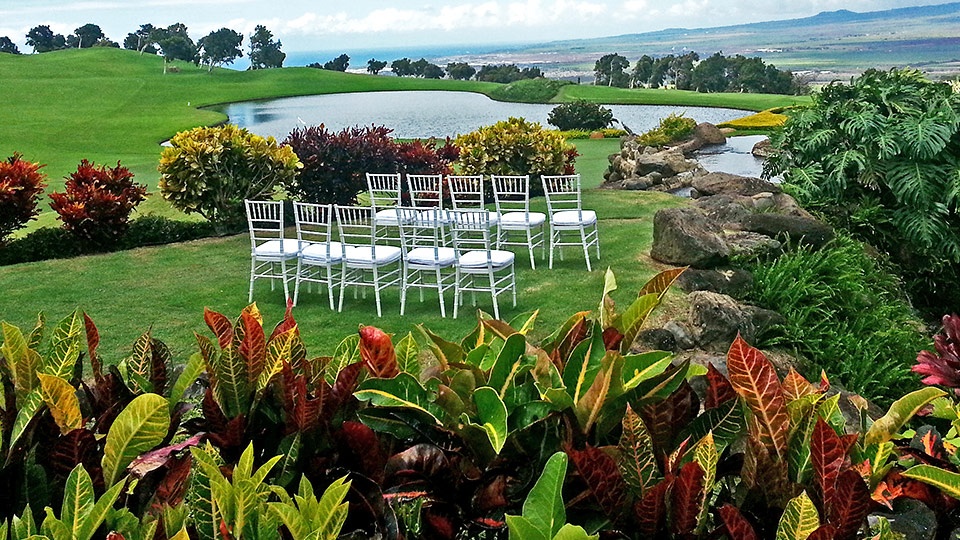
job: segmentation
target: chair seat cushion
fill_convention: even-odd
[[[329,242],[329,256],[326,243],[313,243],[305,244],[300,253],[303,260],[310,262],[315,262],[319,263],[330,262],[338,262],[343,258],[344,254],[343,245],[339,242]]]
[[[299,252],[299,242],[294,239],[283,239],[281,244],[281,240],[271,240],[257,246],[254,251],[256,257],[271,257],[296,258]],[[282,244],[282,254],[281,251],[281,246]]]
[[[529,223],[529,226],[536,227],[544,223],[546,219],[545,214],[537,212],[531,212],[527,213],[526,212],[508,212],[501,215],[499,224],[503,227],[515,227],[520,226],[525,228]]]
[[[347,246],[345,250],[345,259],[348,264],[361,264],[365,265],[372,264],[382,265],[399,260],[402,252],[399,247],[383,245],[376,245],[372,251],[370,246]]]
[[[453,265],[456,260],[456,254],[454,248],[445,247],[441,247],[436,250],[430,247],[419,247],[411,250],[406,254],[406,259],[409,264],[428,266],[436,266],[440,267]]]
[[[587,225],[595,223],[597,219],[596,213],[591,210],[583,210],[579,211],[573,210],[555,212],[551,217],[551,221],[554,225],[565,226]]]
[[[487,252],[482,250],[476,250],[467,252],[461,255],[459,261],[460,266],[466,268],[486,268],[487,264]],[[502,250],[490,250],[490,257],[493,267],[500,268],[512,264],[514,260],[515,256],[513,252]]]

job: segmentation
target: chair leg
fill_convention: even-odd
[[[532,230],[529,228],[526,229],[527,243],[530,260],[531,269],[535,269],[535,260],[533,243],[532,234]]]
[[[375,295],[375,299],[377,311],[378,318],[382,317],[382,314],[380,298],[380,288],[379,281],[378,270],[377,266],[373,266],[373,283]]]
[[[441,316],[443,318],[445,318],[445,307],[443,291],[443,283],[440,268],[436,268],[436,273],[437,287],[439,299]]]
[[[552,223],[549,228],[550,232],[549,245],[550,243],[549,250],[550,248],[549,261],[549,269],[553,269],[554,253],[555,242],[554,237],[555,232]]]
[[[600,251],[599,232],[598,223],[594,223],[594,234],[596,246],[596,249],[598,260],[601,258]]]
[[[516,278],[515,269],[511,266],[511,285],[512,291],[513,307],[515,308],[517,305],[517,295]]]
[[[252,303],[253,297],[254,279],[255,281],[256,262],[255,258],[251,258],[251,264],[250,281],[248,299],[248,303]]]
[[[585,229],[581,226],[580,230],[581,240],[587,268],[589,273],[591,271],[591,267],[589,253],[589,247],[587,242]]]
[[[460,304],[462,296],[462,292],[461,275],[458,267],[455,271],[455,290],[453,318],[456,319],[458,315],[458,308]]]
[[[409,286],[409,279],[408,268],[404,262],[403,269],[403,275],[401,283],[401,298],[400,315],[403,316],[405,312],[405,304],[407,289]]]
[[[337,311],[342,312],[345,284],[347,274],[347,270],[346,266],[341,266],[341,272],[340,289],[338,307]]]
[[[327,282],[329,305],[331,310],[335,309],[334,308],[333,287],[332,268],[329,264],[326,268],[327,272],[327,277],[326,284]]]
[[[488,271],[488,277],[490,284],[490,288],[494,310],[494,315],[495,319],[500,320],[497,296],[496,283],[494,275],[492,271]]]
[[[295,277],[295,283],[293,301],[293,305],[296,306],[298,302],[298,295],[301,281],[302,263],[301,259],[298,258]]]

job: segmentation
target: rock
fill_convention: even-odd
[[[706,270],[693,268],[689,268],[677,278],[676,283],[684,292],[707,291],[728,295],[735,298],[742,298],[752,290],[753,284],[753,276],[749,271],[736,268]]]
[[[691,266],[697,268],[710,268],[723,264],[729,256],[730,251],[723,238],[723,231],[717,224],[709,220],[700,209],[692,207],[678,207],[658,210],[654,217],[653,242],[650,255],[656,260],[669,264]]]
[[[675,321],[669,321],[662,327],[673,335],[677,348],[685,350],[695,348],[695,342],[691,330],[686,324]]]
[[[755,194],[751,197],[753,200],[753,207],[755,211],[762,212],[771,210],[776,206],[776,202],[774,199],[774,194],[770,192],[763,192]]]
[[[605,137],[603,133],[599,131],[595,131],[591,133],[589,137],[591,139],[604,139]]]
[[[636,178],[638,177],[634,177],[624,180],[622,180],[620,184],[620,188],[626,190],[645,190],[649,188],[650,183],[643,179],[647,177]]]
[[[697,138],[693,138],[678,144],[675,148],[679,149],[684,155],[689,155],[703,147],[703,141]]]
[[[641,331],[638,335],[633,347],[638,349],[638,352],[649,351],[673,351],[677,350],[677,342],[672,332],[662,328],[653,328]]]
[[[721,130],[714,125],[709,123],[704,122],[699,124],[694,128],[693,135],[694,139],[701,141],[702,146],[724,144],[726,143],[726,137]]]
[[[704,195],[729,194],[751,196],[761,193],[779,193],[783,190],[777,185],[761,179],[720,172],[712,172],[699,177],[694,181],[693,186]]]
[[[773,148],[771,143],[769,139],[764,139],[757,142],[752,148],[751,153],[755,156],[761,158],[768,158],[773,152]]]
[[[800,206],[792,196],[784,193],[774,193],[774,200],[775,206],[773,211],[780,214],[789,215],[814,219],[812,215]]]
[[[776,214],[777,213],[760,213],[744,216],[741,222],[742,229],[747,231],[760,233],[775,238],[787,237],[795,245],[806,245],[818,249],[834,237],[835,233],[832,227],[814,219],[797,216]]]
[[[665,177],[670,177],[696,168],[696,164],[688,160],[684,157],[683,153],[675,149],[668,149],[657,152],[651,153],[646,152],[636,156],[636,163],[633,173],[639,176],[643,176],[653,172],[659,173]]]
[[[767,331],[775,325],[785,322],[782,316],[772,311],[749,305],[741,304],[728,295],[705,291],[697,291],[687,295],[690,302],[690,319],[694,337],[698,346],[708,351],[726,352],[738,334],[750,344],[754,344],[758,336]]]
[[[762,234],[745,231],[734,231],[726,233],[725,238],[731,253],[732,257],[761,258],[781,251],[782,245],[780,241]]]
[[[868,523],[873,524],[879,515],[887,518],[893,532],[901,534],[908,540],[934,540],[937,536],[937,521],[935,512],[925,504],[915,499],[901,498],[894,501],[894,513],[875,513],[868,516]]]
[[[704,196],[698,189],[694,187],[701,194],[694,203],[695,206],[703,210],[708,218],[724,225],[729,224],[739,224],[742,219],[753,212],[754,200],[750,197],[743,196],[732,194],[723,194]]]
[[[664,177],[661,173],[655,171],[646,175],[646,178],[648,178],[650,184],[655,185],[661,183]]]

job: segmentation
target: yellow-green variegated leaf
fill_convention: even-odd
[[[592,383],[581,399],[575,402],[574,411],[581,429],[584,434],[588,433],[597,420],[611,390],[612,383],[619,382],[623,365],[623,358],[617,351],[607,351],[601,361],[599,369],[592,379]]]
[[[39,373],[38,376],[40,383],[41,394],[44,402],[50,411],[55,422],[60,429],[62,434],[66,434],[71,431],[83,427],[83,421],[79,401],[76,395],[76,390],[68,381],[56,376]]]
[[[388,379],[378,378],[368,379],[362,383],[354,394],[359,401],[367,401],[378,407],[395,407],[416,410],[427,415],[438,424],[442,424],[440,420],[444,415],[443,409],[436,404],[428,391],[420,384],[418,380],[408,373],[400,373],[396,377]]]
[[[169,405],[171,413],[176,407],[182,399],[186,391],[199,377],[203,373],[205,366],[201,353],[194,353],[189,359],[182,371],[171,388],[169,396]]]
[[[95,495],[92,481],[82,464],[77,464],[68,477],[64,489],[63,505],[61,510],[62,522],[66,524],[72,534],[79,529],[93,510],[95,502]]]
[[[29,348],[27,341],[18,327],[2,321],[3,344],[0,348],[0,352],[6,360],[12,375],[16,395],[18,403],[18,407],[22,408],[20,403],[39,384],[35,375],[41,366],[42,360],[39,354],[34,350]]]
[[[129,464],[138,456],[160,444],[168,432],[170,420],[167,399],[155,394],[144,394],[137,397],[118,415],[107,434],[102,461],[103,474],[106,485],[111,486],[118,481]]]
[[[260,393],[266,388],[270,380],[282,370],[283,363],[287,362],[292,365],[296,365],[294,360],[295,352],[299,347],[300,341],[299,335],[297,327],[293,327],[270,340],[268,347],[268,353],[266,357],[266,363],[259,375],[256,381],[256,392]]]
[[[327,365],[325,376],[326,381],[331,385],[335,384],[337,376],[342,369],[347,366],[355,363],[361,361],[360,347],[359,349],[360,338],[357,332],[346,337],[340,342],[335,350],[331,360]]]
[[[525,355],[526,347],[526,342],[523,335],[516,333],[506,338],[490,373],[488,384],[497,392],[501,399],[506,399],[507,391],[513,386],[515,378],[525,366],[532,364]]]
[[[790,500],[785,508],[777,529],[776,540],[806,540],[809,535],[820,526],[819,515],[815,505],[805,491],[800,495]]]
[[[419,355],[419,347],[411,332],[410,332],[397,343],[395,348],[397,364],[400,371],[419,377],[420,372],[420,368],[418,359]]]
[[[623,417],[621,437],[619,443],[618,466],[627,484],[642,494],[656,482],[659,475],[655,455],[652,438],[642,420],[628,403]]]
[[[313,531],[319,533],[315,538],[319,540],[334,540],[338,537],[347,517],[348,503],[344,501],[349,491],[351,483],[346,476],[336,480],[327,487],[320,499],[317,507],[318,511],[314,517],[314,521],[311,524]]]
[[[539,314],[539,309],[533,312],[520,324],[514,324],[519,322],[520,317],[525,315],[518,316],[515,320],[511,321],[510,325],[514,327],[519,327],[517,331],[519,333],[526,336],[529,332],[533,330],[535,324]]]
[[[885,442],[893,438],[918,411],[935,399],[947,395],[944,391],[934,387],[927,387],[910,393],[894,402],[884,416],[874,422],[867,432],[865,438],[865,445]]]
[[[235,347],[230,345],[215,355],[212,389],[214,397],[220,406],[227,418],[234,418],[241,414],[248,414],[252,399],[252,394],[247,376],[246,362]]]
[[[708,434],[699,441],[694,449],[693,458],[701,467],[704,472],[703,489],[701,496],[700,512],[698,518],[698,531],[702,531],[706,525],[710,506],[707,502],[709,495],[713,491],[719,459],[719,453],[712,432],[708,432]]]
[[[604,280],[604,285],[599,310],[601,326],[605,329],[614,325],[616,314],[615,304],[610,295],[613,291],[617,289],[617,284],[615,276],[612,270],[608,267],[605,273]]]
[[[651,293],[640,297],[622,313],[619,321],[622,327],[623,338],[620,347],[622,355],[628,353],[633,343],[650,313],[660,303],[660,298],[656,293]]]
[[[917,465],[903,472],[902,475],[936,487],[946,494],[956,499],[960,499],[960,473],[951,472],[941,468],[930,465]]]
[[[480,426],[486,434],[496,454],[499,454],[505,444],[508,433],[507,418],[508,414],[506,406],[497,391],[490,387],[485,386],[476,389],[472,396],[477,409],[478,417],[481,422]]]
[[[152,337],[149,330],[138,337],[133,346],[132,354],[124,360],[127,374],[127,386],[136,394],[151,392],[153,391],[151,379],[153,356]]]
[[[58,323],[54,330],[52,340],[52,347],[43,367],[45,373],[65,379],[72,377],[80,352],[86,344],[85,337],[85,322],[81,311],[77,309]]]
[[[9,448],[13,448],[20,438],[24,433],[32,420],[40,410],[44,404],[41,389],[37,387],[25,396],[23,400],[18,400],[18,411],[12,429]]]

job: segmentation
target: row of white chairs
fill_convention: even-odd
[[[498,249],[506,245],[522,246],[528,248],[531,267],[535,269],[535,248],[541,247],[545,257],[547,247],[544,237],[544,226],[549,222],[549,268],[553,268],[554,250],[558,250],[562,261],[564,246],[582,246],[588,272],[591,268],[589,252],[590,246],[594,246],[599,260],[600,251],[596,212],[582,209],[581,184],[580,175],[546,175],[541,177],[549,215],[530,211],[530,175],[490,175],[490,182],[496,211],[488,211],[489,221],[496,229],[495,243]],[[406,179],[412,207],[424,209],[421,213],[434,213],[441,224],[448,220],[445,205],[449,204],[451,210],[486,210],[485,181],[483,175],[455,176],[421,175],[406,174]],[[400,173],[382,174],[366,173],[371,205],[375,208],[377,225],[382,237],[390,238],[386,231],[395,230],[400,224],[394,209],[402,205],[402,177]]]
[[[251,270],[249,298],[252,302],[254,282],[262,278],[270,279],[272,290],[277,279],[282,282],[285,297],[290,299],[289,282],[294,280],[293,303],[297,304],[301,283],[326,285],[330,309],[334,309],[334,288],[339,288],[338,312],[343,310],[344,293],[347,288],[373,288],[378,316],[382,316],[380,292],[385,288],[399,285],[401,290],[400,314],[404,314],[407,293],[411,289],[419,289],[422,302],[424,289],[438,290],[441,315],[446,316],[444,293],[454,288],[454,319],[457,315],[465,292],[470,292],[476,305],[476,292],[491,293],[495,318],[499,318],[498,296],[510,291],[516,307],[516,285],[513,253],[495,248],[489,211],[481,210],[450,210],[441,216],[439,212],[410,207],[393,207],[394,222],[400,233],[401,247],[387,244],[378,235],[379,224],[377,216],[387,216],[375,207],[324,205],[294,202],[297,239],[284,238],[283,203],[278,201],[254,201],[245,201],[251,240]],[[337,226],[339,240],[333,240],[334,222]]]

